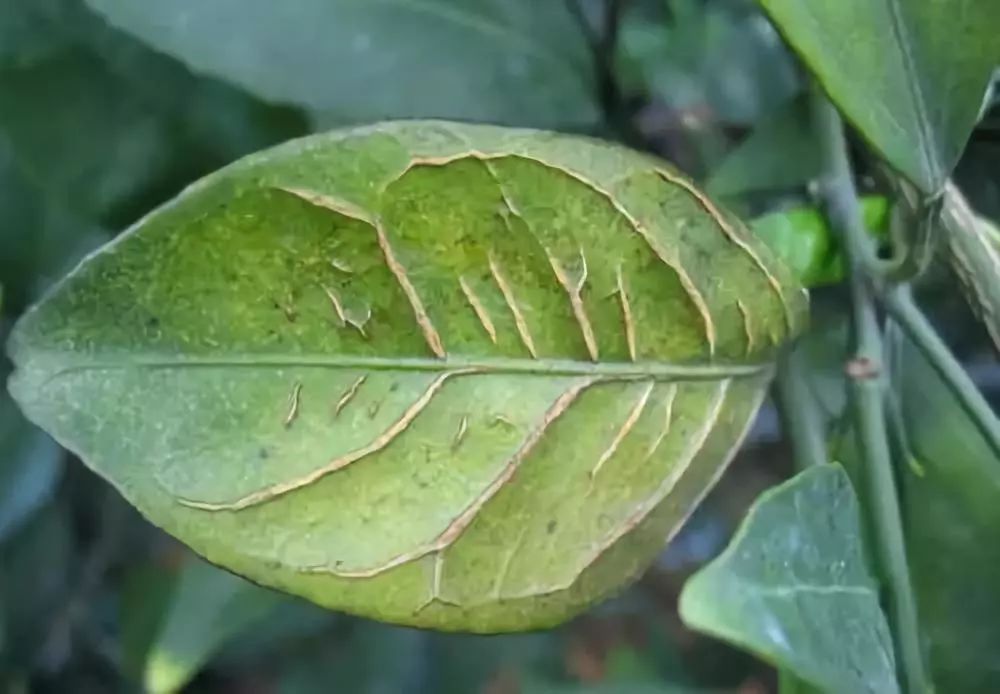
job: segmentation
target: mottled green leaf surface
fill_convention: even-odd
[[[139,0],[87,0],[87,4],[113,23],[157,48],[186,62],[194,70],[227,79],[268,100],[291,103],[322,111],[343,123],[405,117],[443,117],[536,126],[590,125],[598,118],[592,71],[583,32],[564,3],[521,0],[305,0],[289,3],[266,0],[174,0],[168,3],[150,3]]]
[[[328,606],[400,623],[496,632],[549,625],[569,617],[639,574],[717,478],[739,445],[769,381],[774,347],[801,327],[805,296],[788,272],[736,221],[661,162],[608,144],[540,132],[434,122],[398,122],[306,138],[251,157],[208,177],[83,263],[45,301],[22,317],[9,344],[17,369],[10,388],[27,414],[111,481],[147,516],[215,563]]]
[[[940,190],[958,159],[976,121],[993,68],[1000,60],[1000,44],[995,37],[1000,23],[1000,4],[994,0],[838,0],[834,2],[805,2],[801,0],[759,0],[778,27],[814,73],[843,113],[890,164],[928,194]]]
[[[995,655],[1000,651],[1000,503],[1000,463],[952,393],[917,348],[898,332],[893,332],[889,359],[894,393],[905,430],[906,444],[899,470],[907,544],[922,627],[929,650],[929,662],[938,692],[984,693],[1000,691],[1000,666]]]
[[[759,497],[727,550],[688,581],[680,598],[680,614],[689,626],[725,639],[750,650],[826,692],[869,692],[876,694],[898,692],[890,632],[880,606],[877,586],[867,567],[861,537],[858,501],[846,474],[838,464],[813,467]]]

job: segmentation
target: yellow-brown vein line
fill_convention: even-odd
[[[363,210],[348,202],[308,190],[286,187],[277,188],[310,203],[371,224],[375,230],[379,246],[382,251],[389,269],[393,274],[411,305],[415,318],[428,345],[434,354],[441,359],[446,355],[439,335],[432,323],[415,288],[410,281],[405,269],[399,262],[394,254],[384,229],[379,220],[373,218]]]
[[[751,328],[750,317],[749,311],[744,303],[741,299],[736,299],[737,308],[741,316],[745,334],[747,340],[746,349],[746,355],[752,353],[756,345],[755,337]]]
[[[368,213],[358,206],[352,203],[329,196],[315,191],[292,187],[277,187],[277,190],[287,193],[313,205],[336,212],[350,218],[365,222],[374,226],[374,221]]]
[[[363,374],[356,379],[341,396],[335,405],[334,416],[338,416],[340,413],[354,397],[367,378],[367,374]]]
[[[375,567],[351,571],[336,570],[329,567],[310,567],[302,570],[313,573],[328,573],[347,578],[369,578],[421,558],[431,553],[441,551],[453,543],[471,523],[483,507],[512,478],[523,462],[545,435],[552,423],[567,411],[582,392],[600,379],[596,378],[586,378],[577,382],[558,397],[545,413],[536,428],[531,431],[514,454],[508,459],[500,472],[474,500],[454,518],[438,536],[426,545],[396,556]]]
[[[759,270],[763,273],[772,289],[777,295],[782,306],[788,330],[793,330],[793,317],[781,284],[768,268],[751,244],[735,229],[711,200],[700,191],[688,180],[665,169],[659,168],[657,173],[668,182],[679,186],[689,193],[713,219],[730,241],[740,247],[752,260]]]
[[[706,496],[712,491],[740,448],[755,419],[755,415],[759,408],[763,399],[767,393],[767,388],[761,388],[746,416],[742,427],[732,444],[720,460],[710,479],[693,498],[689,500],[687,508],[676,521],[664,541],[664,545],[668,544],[680,529],[684,526],[691,515],[701,504]],[[632,528],[639,523],[634,522]]]
[[[657,258],[676,273],[680,282],[700,315],[704,325],[706,341],[710,355],[714,355],[716,342],[716,328],[706,300],[691,277],[681,263],[669,253],[662,248],[653,235],[650,234],[643,224],[616,199],[612,193],[606,190],[590,179],[574,171],[564,168],[558,168],[565,174],[583,184],[606,199],[616,212],[624,218],[632,229],[644,240]],[[549,166],[543,161],[519,154],[518,156]]]
[[[321,285],[321,287],[328,298],[342,326],[346,326],[348,323],[343,307],[339,297],[335,292],[335,291],[325,285]]]
[[[662,248],[641,222],[617,201],[613,194],[582,174],[572,170],[523,153],[510,153],[496,154],[470,150],[448,156],[415,160],[410,164],[443,165],[464,158],[477,159],[485,163],[494,160],[508,158],[518,158],[535,162],[547,167],[556,169],[584,185],[607,200],[614,210],[626,220],[632,229],[643,239],[659,260],[672,269],[677,275],[682,286],[703,320],[708,347],[710,355],[714,355],[716,340],[716,332],[714,323],[705,298],[681,263]]]
[[[289,404],[288,411],[283,423],[286,428],[290,427],[298,415],[302,388],[302,383],[297,381],[294,385],[289,398]]]
[[[398,419],[367,445],[337,457],[320,467],[298,478],[269,486],[230,502],[204,502],[186,499],[177,499],[182,505],[203,510],[218,511],[235,511],[267,502],[293,491],[303,488],[332,473],[381,450],[398,437],[420,414],[450,377],[471,373],[472,370],[446,372],[438,375]]]
[[[571,282],[560,262],[546,249],[545,253],[559,283],[567,293],[574,316],[580,328],[585,345],[592,361],[599,361],[598,347],[592,325],[586,312],[586,308],[582,299],[581,292],[587,278],[587,268],[585,256],[581,250],[582,268],[582,275],[579,281],[575,284]]]
[[[617,278],[618,294],[622,310],[626,341],[629,354],[631,361],[636,361],[636,338],[634,320],[621,266],[619,265],[617,269]]]
[[[460,447],[468,431],[468,415],[462,415],[451,445],[451,450],[454,452]]]
[[[670,383],[668,387],[668,393],[665,400],[663,425],[660,432],[657,437],[646,452],[644,460],[648,461],[655,453],[664,439],[668,435],[671,428],[673,417],[673,410],[679,388],[678,383]]]
[[[427,343],[433,353],[440,358],[446,357],[446,353],[438,333],[429,317],[418,293],[409,278],[404,268],[396,258],[381,223],[375,222],[375,228],[379,245],[385,258],[387,266],[395,277],[411,305],[416,320]]]
[[[720,382],[718,389],[702,420],[702,426],[697,430],[669,473],[651,495],[636,508],[615,531],[604,540],[593,555],[588,565],[644,520],[663,500],[686,472],[704,446],[719,420],[725,404],[731,381],[727,379]]]
[[[522,341],[533,358],[537,358],[537,354],[527,323],[508,282],[500,268],[493,254],[490,252],[488,260],[490,271],[513,316],[517,330]]]
[[[485,307],[467,281],[464,276],[459,276],[459,283],[462,291],[484,329],[492,342],[497,344],[497,336],[495,327]]]
[[[633,428],[641,416],[656,385],[655,381],[649,381],[616,433],[608,447],[603,452],[594,466],[589,473],[591,479],[595,478],[603,466],[617,451],[624,440]]]

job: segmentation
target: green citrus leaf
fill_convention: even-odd
[[[769,381],[774,347],[799,330],[805,314],[805,293],[745,228],[676,173],[652,158],[596,141],[525,130],[418,121],[391,123],[307,138],[252,156],[203,180],[85,262],[17,325],[9,347],[17,369],[10,386],[25,412],[112,482],[146,515],[216,564],[330,607],[407,624],[480,631],[516,630],[556,623],[617,589],[644,568],[724,469],[746,430]]]
[[[185,562],[171,596],[162,627],[151,645],[143,676],[145,691],[156,694],[180,691],[209,659],[228,642],[256,627],[272,613],[288,604],[288,598],[250,583],[193,557]]]
[[[139,0],[87,0],[87,4],[114,24],[160,50],[185,62],[195,71],[226,79],[268,100],[295,104],[325,112],[339,123],[408,117],[439,117],[538,126],[591,126],[598,118],[596,91],[585,35],[564,2],[537,3],[532,0],[306,0],[290,3],[267,0],[174,0],[168,3],[150,3]]]
[[[995,30],[1000,23],[1000,4],[994,0],[840,0],[836,2],[805,2],[801,0],[760,0],[761,4],[814,73],[839,108],[891,165],[927,194],[941,189],[958,159],[978,117],[993,68],[1000,59]]]
[[[889,333],[887,362],[891,370],[893,393],[906,437],[905,460],[898,464],[907,546],[922,629],[937,691],[983,694],[1000,690],[1000,671],[994,658],[1000,647],[1000,538],[1000,462],[951,391],[917,347],[897,329]]]
[[[865,563],[857,499],[847,475],[839,465],[821,465],[810,468],[761,496],[754,504],[735,538],[725,552],[689,580],[680,595],[680,615],[689,626],[743,646],[826,692],[867,692],[882,694],[898,691],[890,632],[880,606],[878,588]]]

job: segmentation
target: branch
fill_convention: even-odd
[[[914,301],[910,289],[906,285],[886,289],[881,300],[887,311],[899,324],[920,350],[956,398],[996,456],[1000,459],[1000,423],[989,404]]]
[[[907,690],[913,694],[932,691],[925,670],[920,642],[918,619],[906,555],[899,503],[890,453],[884,408],[882,362],[883,352],[881,331],[875,308],[875,298],[865,272],[874,254],[866,233],[849,162],[842,123],[836,110],[817,87],[813,101],[814,114],[825,166],[820,193],[825,202],[830,226],[839,237],[847,261],[853,316],[853,360],[846,366],[850,382],[851,408],[869,494],[864,495],[875,542],[877,568],[888,595],[896,651]]]

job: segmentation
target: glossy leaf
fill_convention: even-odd
[[[804,286],[813,287],[838,283],[844,279],[844,262],[843,257],[836,245],[836,239],[823,213],[815,207],[801,207],[776,212],[757,218],[751,222],[751,229],[794,274]],[[887,198],[869,195],[861,200],[865,226],[873,236],[881,238],[888,234],[889,210]]]
[[[171,596],[162,628],[151,646],[144,674],[145,691],[155,694],[163,694],[179,691],[226,642],[253,627],[287,601],[282,595],[257,586],[197,559],[189,559],[184,565]]]
[[[777,26],[815,74],[838,107],[890,164],[926,193],[936,192],[943,186],[958,159],[976,121],[993,68],[1000,60],[1000,48],[996,40],[996,27],[1000,25],[1000,4],[993,0],[839,0],[835,2],[804,2],[800,0],[759,0]]]
[[[303,139],[246,159],[202,181],[88,260],[18,324],[9,347],[18,369],[10,386],[26,413],[116,485],[144,514],[216,564],[330,607],[413,625],[480,631],[515,630],[557,623],[616,590],[642,571],[726,467],[764,395],[775,347],[801,328],[805,309],[804,292],[735,219],[660,162],[609,144],[533,131],[411,120]]]
[[[187,0],[151,4],[140,0],[86,0],[117,26],[200,71],[230,80],[271,101],[294,103],[329,113],[346,122],[366,121],[389,117],[442,117],[534,125],[577,125],[593,123],[597,116],[590,62],[582,31],[563,2],[537,4],[528,0],[405,0],[391,3],[362,0],[311,0],[281,4],[266,0],[228,0],[209,3]]]
[[[991,449],[940,377],[912,343],[893,331],[889,359],[894,394],[905,432],[906,443],[899,471],[907,543],[922,629],[929,648],[929,663],[939,692],[987,693],[1000,690],[1000,671],[995,656],[1000,650],[1000,522],[1000,461],[991,453]]]
[[[795,676],[828,692],[868,692],[883,694],[898,692],[890,631],[880,606],[877,584],[867,568],[861,537],[858,501],[845,472],[837,464],[811,467],[788,482],[760,495],[726,552],[688,580],[680,597],[680,615],[688,625],[748,649]]]
[[[973,311],[985,326],[995,345],[1000,349],[1000,230],[990,221],[975,214],[962,194],[954,185],[948,184],[945,192],[943,214],[945,230],[943,243],[949,263],[959,281],[965,297]]]

